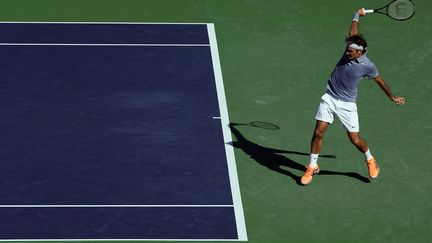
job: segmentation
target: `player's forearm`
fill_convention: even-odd
[[[384,81],[380,76],[379,76],[375,78],[375,80],[380,87],[386,94],[392,102],[396,103],[397,105],[401,106],[405,104],[405,98],[400,96],[394,96],[390,88]]]
[[[391,90],[391,89],[380,76],[379,76],[375,78],[375,80],[379,86],[384,92],[388,97],[391,100],[393,100],[394,96]]]
[[[364,11],[363,7],[362,9],[358,9],[356,13],[354,15],[351,24],[349,36],[355,35],[359,33],[359,20],[361,16],[365,16],[367,14]]]
[[[359,17],[360,17],[358,13],[356,12],[353,17],[352,23],[351,24],[350,31],[349,35],[352,36],[358,34],[359,26]]]

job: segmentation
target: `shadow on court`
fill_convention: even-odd
[[[294,161],[287,157],[280,154],[292,154],[309,156],[309,153],[298,152],[294,151],[275,149],[261,146],[245,138],[242,134],[236,127],[239,126],[249,126],[249,124],[230,123],[229,126],[237,141],[233,141],[231,145],[236,148],[240,149],[261,165],[266,167],[269,169],[290,177],[299,185],[301,185],[300,180],[306,169],[304,165]],[[365,183],[370,183],[369,179],[354,172],[340,172],[324,170],[321,170],[317,176],[330,175],[351,177]],[[333,155],[320,155],[320,157],[329,158],[337,158]],[[300,172],[298,176],[290,171],[293,170]]]

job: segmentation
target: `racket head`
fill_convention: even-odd
[[[402,21],[407,20],[413,17],[415,13],[415,3],[410,0],[395,0],[390,3],[386,8],[386,14],[391,18],[395,20]]]

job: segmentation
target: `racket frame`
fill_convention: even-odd
[[[399,0],[394,0],[392,1],[386,5],[380,8],[376,9],[363,9],[364,13],[378,13],[386,15],[392,19],[398,21],[403,21],[407,20],[411,18],[415,15],[416,8],[415,7],[415,3],[411,0],[408,1],[411,2],[413,6],[413,12],[408,18],[400,19],[395,18],[388,14],[388,7],[395,2]],[[385,9],[385,12],[381,10]]]

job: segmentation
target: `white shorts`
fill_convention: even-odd
[[[342,124],[343,128],[350,132],[359,132],[359,121],[358,117],[357,106],[355,102],[348,102],[337,99],[326,93],[321,98],[320,104],[317,113],[315,117],[316,120],[327,122],[331,124],[334,120],[334,114],[336,114],[340,120]]]

